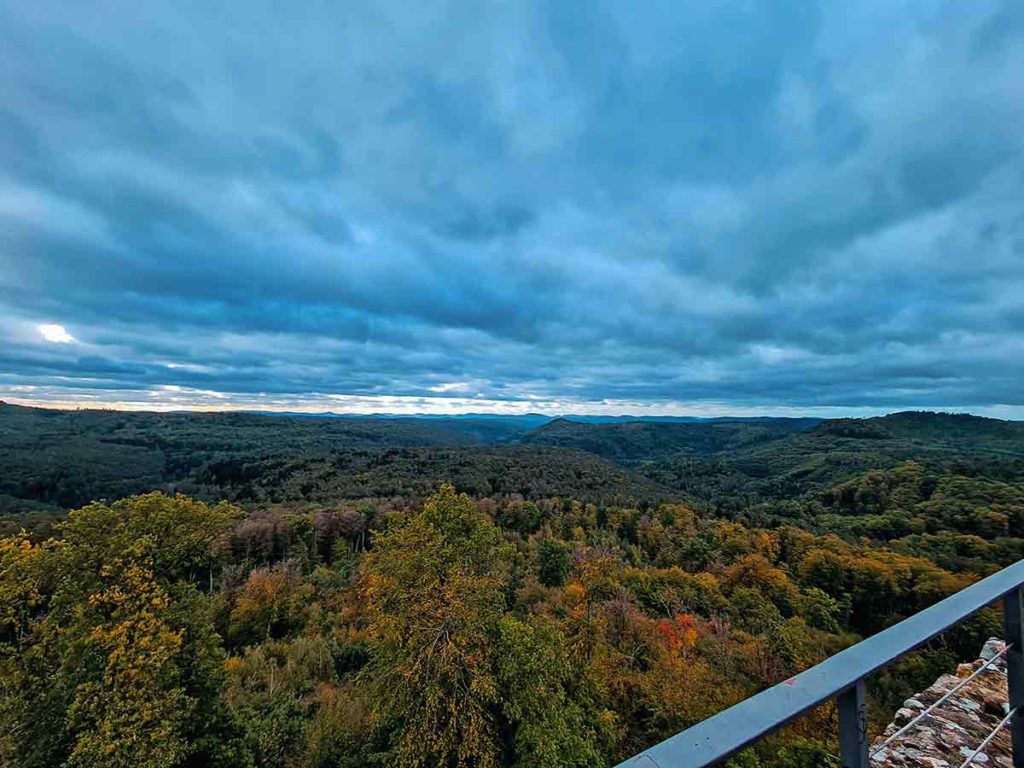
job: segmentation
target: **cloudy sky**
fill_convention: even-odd
[[[870,413],[910,407],[954,408],[1024,418],[1024,6],[1019,0],[809,2],[480,2],[63,2],[0,0],[0,398],[17,402],[391,411],[527,410],[656,413]]]

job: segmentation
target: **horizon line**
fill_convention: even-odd
[[[1024,407],[1005,405],[973,406],[939,406],[933,405],[877,407],[865,406],[738,406],[734,409],[695,406],[689,411],[658,408],[657,404],[648,404],[649,412],[612,411],[599,407],[592,409],[545,410],[541,409],[491,410],[484,405],[477,409],[429,410],[335,410],[324,407],[277,404],[258,405],[238,403],[144,403],[132,401],[77,401],[0,397],[0,405],[70,412],[85,411],[163,414],[172,413],[238,413],[274,416],[374,418],[453,418],[469,416],[507,418],[541,417],[552,419],[579,417],[635,420],[672,419],[691,419],[695,420],[779,418],[858,419],[882,417],[899,413],[938,413],[952,415],[966,415],[1009,421],[1024,421]]]

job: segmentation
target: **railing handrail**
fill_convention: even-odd
[[[702,768],[715,765],[828,700],[850,689],[867,676],[1020,587],[1024,582],[1024,559],[999,571],[808,669],[719,713],[619,764],[618,768]]]

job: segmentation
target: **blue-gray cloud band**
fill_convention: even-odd
[[[102,391],[102,399],[138,400],[140,394],[178,390],[282,398],[326,394],[688,403],[782,407],[1024,406],[1024,6],[1017,2],[717,3],[543,3],[377,2],[295,7],[275,3],[67,4],[0,1],[0,389],[51,400]],[[47,341],[38,329],[44,323],[63,325],[72,341]]]

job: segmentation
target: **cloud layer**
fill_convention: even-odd
[[[953,407],[1024,416],[1024,7],[1018,2],[870,2],[532,3],[387,2],[311,4],[102,2],[86,5],[0,0],[0,351],[0,398],[38,401],[353,409],[767,411],[863,412],[906,407]]]

